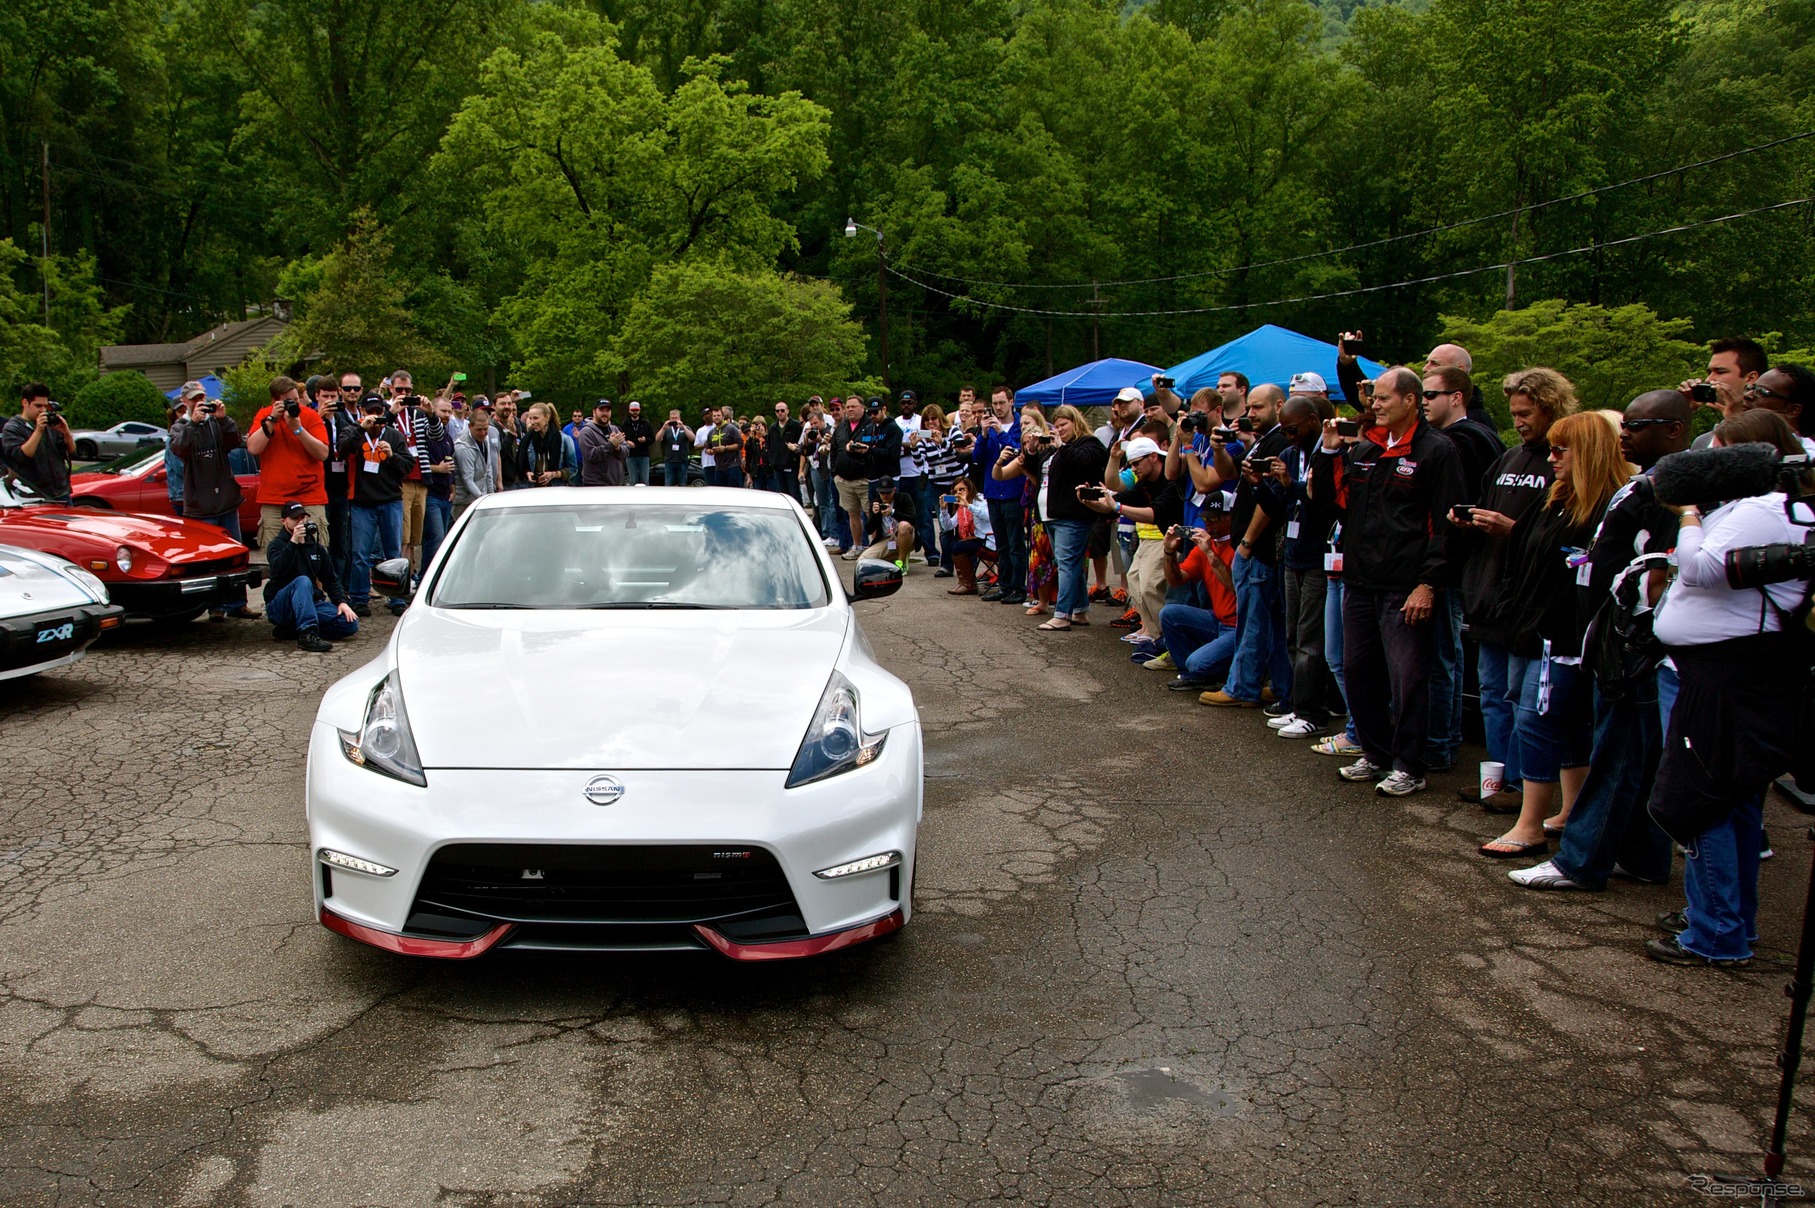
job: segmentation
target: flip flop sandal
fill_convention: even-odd
[[[1515,841],[1501,838],[1491,841],[1477,849],[1480,854],[1488,858],[1501,859],[1509,859],[1540,855],[1548,852],[1549,844],[1547,838],[1529,842]],[[1512,850],[1497,850],[1500,846]]]
[[[1059,625],[1052,621],[1049,621],[1038,626],[1037,629],[1046,632],[1069,632],[1072,627],[1072,624]]]
[[[1547,839],[1560,839],[1563,833],[1563,827],[1555,827],[1546,823],[1541,826]]]

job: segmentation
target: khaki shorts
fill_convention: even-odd
[[[271,541],[283,533],[281,520],[283,504],[260,504],[260,519],[257,536],[261,548],[268,548]],[[326,506],[305,504],[306,515],[317,522],[319,543],[326,549],[330,544],[330,530]]]
[[[406,481],[401,484],[403,509],[402,542],[405,546],[417,546],[421,543],[426,507],[426,483]]]
[[[868,506],[868,491],[869,485],[867,479],[849,479],[840,477],[834,479],[840,508],[846,512],[864,513]]]

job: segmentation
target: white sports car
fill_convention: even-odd
[[[78,661],[102,631],[120,626],[123,609],[110,603],[106,587],[93,574],[54,554],[8,545],[0,545],[0,680],[25,677]]]
[[[910,689],[875,662],[849,601],[893,593],[902,581],[893,563],[860,561],[850,597],[800,506],[784,496],[742,489],[540,488],[481,499],[456,522],[382,655],[327,690],[310,737],[306,798],[318,918],[336,932],[401,954],[466,958],[494,949],[581,951],[699,950],[751,961],[813,955],[890,933],[908,921],[922,796],[922,737]],[[400,591],[408,569],[400,560],[379,566],[374,584]]]

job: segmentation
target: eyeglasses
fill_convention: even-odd
[[[1649,427],[1677,424],[1681,421],[1665,418],[1640,419],[1622,420],[1620,426],[1623,431],[1632,432],[1637,432]]]
[[[1744,386],[1743,394],[1747,396],[1761,396],[1769,398],[1774,398],[1787,403],[1792,401],[1790,397],[1781,393],[1764,388],[1755,381]]]
[[[354,385],[343,385],[338,388],[340,393],[351,394],[357,394],[361,392],[362,387],[356,384]]]
[[[1443,390],[1423,390],[1422,397],[1426,400],[1432,400],[1446,395],[1460,393],[1459,391]]]
[[[1557,457],[1569,451],[1569,446],[1551,444],[1549,447],[1549,456],[1553,457]]]

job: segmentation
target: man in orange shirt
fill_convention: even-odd
[[[1174,670],[1178,674],[1166,686],[1175,691],[1204,691],[1226,675],[1235,652],[1237,608],[1231,569],[1236,552],[1229,539],[1231,522],[1227,495],[1217,489],[1207,493],[1199,514],[1202,527],[1188,532],[1176,528],[1165,537],[1165,569],[1168,586],[1202,583],[1211,606],[1206,609],[1180,603],[1166,604],[1160,611],[1160,626],[1167,656],[1143,664],[1155,670]]]
[[[316,522],[325,546],[329,537],[324,463],[329,453],[327,430],[318,412],[301,404],[299,384],[281,375],[270,383],[271,404],[257,413],[245,442],[246,450],[259,459],[260,544],[266,544],[281,535],[288,538],[282,525],[283,505],[299,502]]]

